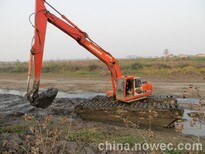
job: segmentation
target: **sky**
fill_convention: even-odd
[[[192,54],[205,53],[205,0],[111,0],[103,0],[99,1],[95,0],[63,0],[59,1],[55,0],[46,0],[60,12],[65,15],[79,27],[83,30],[88,33],[90,37],[104,49],[112,54],[115,58],[125,58],[130,55],[144,57],[149,57],[162,56],[165,49],[169,49],[169,52],[176,55],[183,54]],[[17,59],[21,61],[28,61],[31,44],[34,31],[28,20],[30,14],[34,12],[35,4],[35,0],[23,0],[19,1],[15,0],[0,0],[0,61],[16,61]],[[76,43],[76,41],[49,23],[47,27],[47,31],[44,54],[44,60],[71,59],[92,59],[95,57],[85,49]],[[55,14],[55,13],[51,8],[47,7],[48,10]]]

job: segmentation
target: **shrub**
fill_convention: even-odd
[[[144,68],[144,64],[137,62],[135,62],[131,64],[130,67],[131,70],[136,70],[143,69]]]
[[[28,71],[27,70],[27,65],[24,65],[27,63],[23,63],[18,60],[17,60],[12,68],[13,69],[7,69],[8,72],[15,72],[20,73]]]
[[[81,67],[77,65],[71,65],[70,68],[71,71],[77,71],[81,69]]]
[[[168,69],[172,67],[166,64],[161,63],[157,63],[153,65],[155,68],[160,69]]]
[[[190,66],[188,63],[180,63],[176,66],[179,68],[184,68]]]
[[[93,64],[89,65],[88,64],[88,69],[89,71],[93,71],[97,69],[99,67],[97,65]]]

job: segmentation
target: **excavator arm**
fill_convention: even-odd
[[[45,6],[45,3],[51,6],[44,0],[36,0],[35,19],[35,24],[34,26],[35,30],[34,43],[31,49],[29,66],[28,73],[28,77],[27,92],[26,96],[32,105],[44,108],[50,105],[57,94],[57,89],[49,89],[45,92],[41,94],[38,94],[39,90],[41,72],[42,68],[42,62],[43,58],[44,48],[46,33],[47,21],[74,39],[82,46],[98,58],[107,65],[111,73],[112,86],[113,90],[108,93],[109,96],[114,96],[115,98],[116,92],[116,85],[117,80],[121,75],[121,71],[118,63],[114,57],[109,53],[102,49],[102,48],[89,38],[89,36],[63,15],[53,8],[62,17],[60,18],[53,14],[48,11]],[[31,71],[34,62],[34,81],[32,90],[29,90]]]

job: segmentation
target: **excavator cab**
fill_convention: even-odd
[[[138,100],[143,99],[150,95],[152,95],[152,84],[149,83],[145,81],[143,83],[140,78],[141,77],[129,76],[124,76],[119,78],[118,78],[117,82],[116,99],[120,101],[126,102],[130,102],[134,100]]]

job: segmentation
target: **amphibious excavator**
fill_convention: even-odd
[[[34,34],[34,42],[30,51],[30,57],[28,71],[27,93],[26,96],[30,103],[35,107],[46,108],[51,105],[57,94],[58,90],[54,88],[49,88],[45,91],[39,94],[40,79],[44,49],[47,23],[50,23],[74,39],[79,44],[106,64],[111,74],[112,90],[106,92],[106,96],[98,96],[85,103],[75,106],[75,112],[83,119],[102,121],[120,122],[129,121],[135,123],[135,124],[146,125],[150,119],[157,125],[167,126],[182,117],[183,111],[178,105],[176,99],[170,96],[152,96],[152,84],[145,81],[141,81],[140,77],[136,76],[122,75],[118,61],[108,52],[103,49],[89,37],[87,33],[82,30],[65,16],[58,11],[45,0],[35,0],[36,6],[34,14],[35,15]],[[32,89],[29,88],[32,68],[34,64],[34,81]],[[61,16],[58,17],[46,9],[45,3]]]

